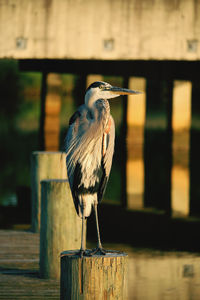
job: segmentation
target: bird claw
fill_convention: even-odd
[[[84,257],[82,256],[88,256],[88,251],[86,250],[80,249],[77,253],[76,255],[79,255],[81,259],[82,258]]]
[[[97,248],[91,250],[88,255],[90,256],[97,255],[101,255],[112,254],[116,254],[114,253],[118,254],[122,252],[121,251],[113,250],[107,250],[101,247],[97,247]]]
[[[86,250],[81,249],[76,251],[64,251],[61,255],[61,257],[68,256],[79,256],[81,258],[86,257],[90,257],[94,255],[100,255],[115,254],[119,254],[123,253],[121,251],[113,250],[107,250],[101,247],[97,247],[97,248],[91,250],[89,249],[84,249]]]
[[[80,256],[78,257],[83,258],[83,256],[89,256],[89,250],[85,250],[81,249],[77,251],[66,251],[66,254],[65,252],[61,253],[61,257],[68,256]]]
[[[97,255],[106,255],[106,250],[101,247],[97,247],[97,248],[91,250],[89,254],[89,256],[92,256],[96,254]]]

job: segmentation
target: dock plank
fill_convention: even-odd
[[[14,300],[21,299],[59,299],[60,290],[59,289],[59,280],[41,279],[39,276],[39,235],[37,234],[26,231],[4,230],[0,230],[0,299],[10,299]]]

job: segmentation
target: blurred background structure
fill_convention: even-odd
[[[30,223],[30,153],[35,150],[62,150],[64,139],[70,116],[83,101],[86,86],[93,81],[101,79],[112,84],[142,90],[143,94],[132,99],[111,99],[111,109],[116,125],[116,148],[111,176],[102,208],[102,231],[116,239],[122,233],[121,238],[126,241],[131,238],[133,242],[161,245],[197,249],[196,235],[200,228],[200,187],[199,183],[200,155],[200,86],[199,82],[200,58],[200,1],[192,0],[115,0],[97,0],[39,0],[16,0],[8,1],[0,0],[0,98],[1,102],[0,115],[1,172],[0,185],[0,227],[9,227],[17,223]],[[113,215],[112,225],[108,216],[111,211]],[[121,223],[117,225],[115,216],[119,216]],[[119,228],[115,235],[113,228]],[[92,234],[92,226],[88,233]]]

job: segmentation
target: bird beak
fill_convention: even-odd
[[[109,91],[117,95],[130,95],[137,94],[141,94],[141,92],[139,91],[132,90],[124,88],[117,87],[111,86],[113,87],[106,87],[105,90]]]

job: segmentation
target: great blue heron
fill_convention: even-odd
[[[85,96],[85,104],[81,105],[75,113],[70,118],[65,147],[68,178],[77,214],[82,218],[82,233],[80,253],[82,255],[86,254],[83,238],[85,233],[86,225],[85,219],[90,216],[92,207],[94,207],[98,242],[95,250],[90,252],[90,256],[95,253],[105,254],[106,252],[102,247],[99,230],[97,209],[97,205],[102,199],[110,173],[114,149],[115,129],[114,121],[110,113],[110,107],[107,99],[115,98],[121,95],[126,95],[137,94],[140,92],[112,86],[106,82],[98,81],[91,84],[86,91]]]

